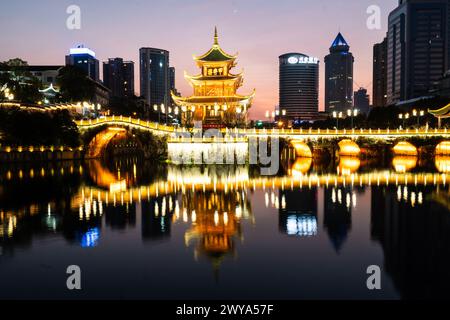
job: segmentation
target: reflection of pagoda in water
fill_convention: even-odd
[[[234,242],[236,238],[242,238],[241,223],[241,218],[248,218],[251,214],[251,207],[245,190],[237,190],[230,192],[190,192],[183,196],[181,210],[183,213],[183,219],[187,220],[189,214],[192,225],[185,235],[186,246],[189,246],[193,240],[197,242],[195,253],[196,260],[200,256],[205,256],[212,260],[215,271],[217,273],[220,264],[226,255],[235,255],[235,247]]]
[[[185,75],[185,77],[193,88],[195,93],[191,96],[186,98],[178,96],[172,93],[172,97],[175,103],[182,109],[184,118],[193,113],[193,121],[202,121],[205,127],[218,127],[238,125],[243,118],[245,121],[255,93],[245,96],[238,95],[235,91],[242,86],[243,80],[242,73],[238,74],[233,74],[230,70],[236,66],[236,55],[230,55],[224,52],[220,46],[218,40],[217,30],[216,28],[213,47],[206,53],[200,56],[194,57],[195,62],[201,70],[201,74],[194,76]]]

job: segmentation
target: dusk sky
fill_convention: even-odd
[[[251,113],[252,118],[263,118],[265,112],[278,104],[278,55],[289,52],[298,52],[320,58],[320,111],[324,105],[324,58],[332,42],[340,30],[348,42],[355,57],[354,74],[356,90],[360,85],[372,92],[372,56],[373,44],[381,41],[386,33],[388,13],[397,6],[398,0],[317,0],[313,1],[295,0],[262,1],[258,0],[130,0],[126,1],[112,0],[107,1],[77,0],[49,0],[31,1],[18,0],[14,1],[2,1],[0,5],[0,25],[2,33],[0,61],[19,57],[31,64],[53,65],[64,64],[64,57],[70,48],[82,43],[97,53],[97,57],[101,62],[111,57],[121,57],[135,62],[136,90],[139,94],[139,65],[138,52],[140,47],[154,47],[170,50],[170,64],[176,68],[176,86],[183,95],[191,95],[191,89],[182,76],[185,69],[190,75],[198,72],[191,55],[205,53],[212,46],[214,25],[218,27],[220,45],[229,54],[239,53],[236,73],[244,68],[244,85],[238,92],[247,95],[255,87],[257,91]],[[73,4],[81,7],[81,30],[66,29],[67,7]],[[371,4],[381,7],[381,30],[369,30],[365,24],[369,16],[366,11]]]

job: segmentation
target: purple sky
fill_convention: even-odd
[[[68,1],[62,0],[18,0],[14,1],[2,1],[0,5],[0,26],[2,31],[0,53],[0,61],[20,57],[32,64],[64,64],[64,57],[70,48],[78,44],[84,44],[96,52],[98,60],[103,61],[110,57],[121,57],[135,62],[136,90],[139,91],[139,70],[138,49],[145,46],[170,50],[171,65],[177,69],[176,86],[183,95],[191,95],[191,89],[183,77],[184,70],[191,74],[197,74],[198,70],[192,59],[192,54],[202,54],[212,46],[214,25],[218,27],[220,45],[230,54],[239,53],[237,72],[244,68],[244,86],[238,92],[246,95],[255,87],[257,91],[251,114],[252,118],[263,118],[265,112],[278,104],[278,55],[289,52],[298,52],[318,57],[320,61],[320,110],[324,104],[324,57],[339,30],[343,33],[355,57],[355,89],[362,85],[372,91],[372,45],[382,40],[386,32],[388,14],[397,4],[398,0],[317,0],[313,1],[295,0],[158,0],[111,0],[107,1],[77,0]],[[81,7],[82,29],[74,31],[66,29],[66,9],[71,3]],[[382,30],[370,30],[366,27],[367,9],[371,5],[378,5],[381,9]]]

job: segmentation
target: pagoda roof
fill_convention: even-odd
[[[183,97],[177,96],[172,93],[172,97],[175,102],[180,105],[185,104],[192,104],[205,105],[219,103],[225,103],[232,104],[246,101],[250,102],[255,95],[255,89],[250,95],[246,96],[239,95],[227,96],[197,96]]]
[[[436,117],[446,118],[450,117],[450,104],[447,105],[439,109],[435,110],[428,110],[429,113]]]
[[[209,51],[204,54],[200,56],[194,56],[194,60],[198,61],[207,62],[224,62],[228,61],[235,60],[237,56],[235,55],[231,55],[225,52],[220,46],[218,42],[218,39],[217,28],[215,28],[214,43],[212,47]]]
[[[185,78],[189,80],[198,81],[223,81],[236,80],[242,78],[242,73],[236,74],[229,74],[225,76],[205,76],[201,74],[195,76],[191,76],[185,73]]]

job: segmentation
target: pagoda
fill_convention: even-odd
[[[190,76],[185,71],[185,78],[193,88],[193,95],[189,97],[184,97],[178,96],[173,92],[171,93],[174,103],[181,108],[184,122],[189,123],[193,121],[201,121],[204,128],[219,128],[235,126],[240,126],[246,123],[248,111],[251,106],[255,91],[254,89],[252,94],[245,96],[237,94],[237,90],[243,85],[243,73],[233,74],[230,70],[235,67],[237,55],[230,55],[223,51],[218,42],[217,28],[215,28],[214,41],[212,48],[207,52],[200,56],[194,56],[194,60],[201,71],[200,75]]]

